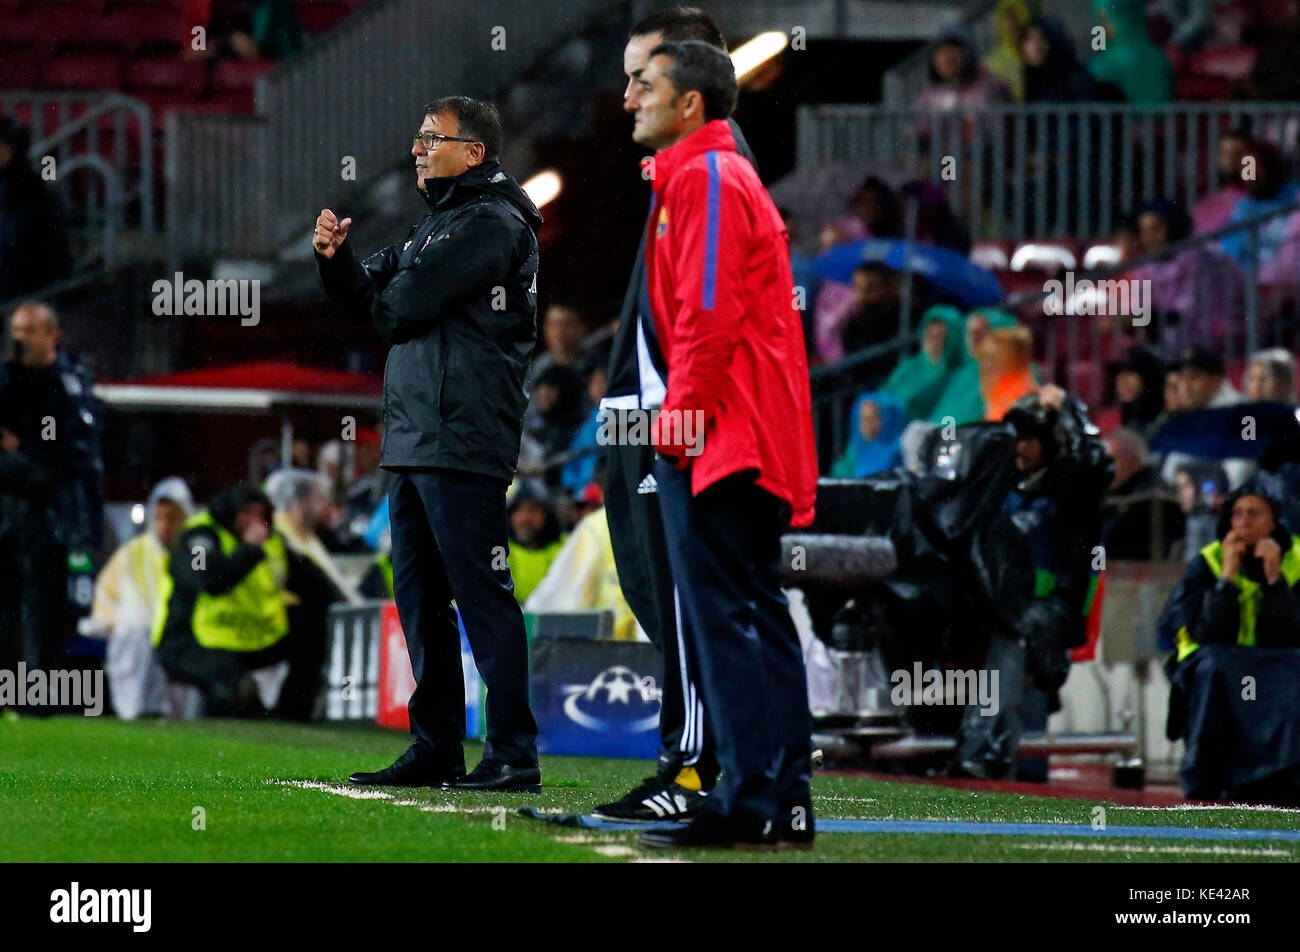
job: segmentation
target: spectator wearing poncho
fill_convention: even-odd
[[[1151,40],[1146,20],[1146,0],[1094,0],[1093,11],[1106,33],[1106,46],[1090,62],[1088,68],[1098,82],[1112,84],[1118,88],[1129,103],[1162,103],[1171,101],[1174,91],[1173,70],[1163,51]]]
[[[897,397],[884,391],[864,394],[855,401],[851,416],[853,426],[845,454],[832,465],[831,476],[841,478],[861,478],[899,466],[902,462],[900,440],[904,423],[904,407]]]

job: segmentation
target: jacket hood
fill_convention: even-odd
[[[1253,475],[1238,488],[1226,496],[1222,504],[1216,526],[1216,539],[1221,541],[1231,529],[1231,519],[1233,507],[1238,500],[1247,495],[1259,496],[1268,503],[1275,521],[1275,528],[1272,536],[1282,548],[1284,553],[1291,547],[1291,530],[1284,522],[1285,510],[1283,502],[1285,495],[1285,487],[1280,478],[1273,474],[1262,472]]]
[[[896,396],[884,391],[876,391],[863,394],[854,402],[850,418],[850,431],[849,446],[853,461],[852,478],[860,478],[893,468],[901,462],[900,438],[906,422],[903,404]],[[862,406],[868,402],[876,404],[881,420],[880,430],[875,440],[867,441],[861,432],[859,423]]]
[[[419,192],[432,211],[464,204],[481,193],[501,198],[514,204],[520,211],[534,232],[538,231],[543,222],[541,213],[516,180],[503,170],[497,158],[491,158],[457,176],[438,177],[426,180],[426,188]]]
[[[1015,51],[1015,55],[1019,57],[1018,46],[1020,33],[1038,12],[1042,5],[1036,2],[1032,4],[1027,0],[999,0],[994,10],[993,17],[994,28],[1000,45]]]
[[[939,321],[945,326],[946,332],[944,347],[938,365],[948,368],[956,368],[965,358],[964,315],[958,308],[946,305],[935,305],[925,311],[916,334],[917,343],[922,353],[927,326],[934,321]]]
[[[653,158],[654,172],[651,178],[653,188],[656,193],[660,193],[676,171],[697,156],[710,151],[736,152],[735,137],[727,120],[720,119],[708,122],[682,140],[667,148],[656,153]]]
[[[255,502],[260,502],[266,507],[268,519],[274,519],[274,508],[269,498],[259,487],[251,483],[241,483],[228,487],[212,497],[207,508],[214,522],[229,532],[234,533],[236,519],[240,511],[246,506]]]
[[[1114,28],[1113,41],[1120,44],[1151,43],[1146,18],[1146,0],[1094,0],[1093,11],[1100,19],[1103,15],[1109,19]]]
[[[1047,76],[1059,76],[1079,66],[1077,50],[1074,40],[1061,20],[1053,16],[1041,16],[1033,19],[1030,24],[1042,32],[1049,45],[1046,63],[1040,67],[1025,67],[1031,72],[1038,72]]]

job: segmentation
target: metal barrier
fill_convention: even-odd
[[[1154,106],[1098,104],[996,106],[943,111],[855,105],[801,107],[798,124],[798,159],[801,166],[847,161],[894,175],[917,176],[944,183],[952,209],[969,224],[973,235],[1014,240],[1050,236],[1084,238],[1110,234],[1119,216],[1148,199],[1169,197],[1191,205],[1218,188],[1218,138],[1223,131],[1238,125],[1250,126],[1253,135],[1281,144],[1289,152],[1300,130],[1300,103],[1171,104]]]
[[[28,154],[39,171],[45,158],[54,158],[53,180],[62,190],[81,226],[72,230],[74,239],[82,248],[82,263],[93,261],[112,266],[117,258],[117,237],[132,227],[150,235],[156,228],[154,190],[154,150],[153,131],[148,108],[138,100],[116,93],[58,93],[0,92],[0,114],[13,117],[31,128],[32,144]],[[73,186],[74,172],[88,171],[92,181],[83,186]]]

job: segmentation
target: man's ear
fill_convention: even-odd
[[[485,145],[481,142],[469,143],[467,158],[469,167],[474,167],[482,163],[486,157],[486,152]]]

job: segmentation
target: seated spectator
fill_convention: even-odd
[[[1176,472],[1175,489],[1179,507],[1184,516],[1184,535],[1181,545],[1182,560],[1187,563],[1194,561],[1205,546],[1215,541],[1218,502],[1226,483],[1226,475],[1220,466],[1208,463],[1199,466],[1189,463],[1178,468]]]
[[[1150,439],[1167,418],[1165,406],[1166,398],[1164,386],[1166,375],[1165,367],[1156,354],[1144,346],[1135,346],[1130,348],[1124,361],[1112,366],[1116,397],[1120,405],[1122,425],[1146,440]]]
[[[1062,22],[1054,17],[1037,17],[1030,22],[1023,32],[1020,44],[1020,51],[1024,66],[1024,102],[1029,103],[1065,103],[1094,101],[1097,97],[1096,83],[1092,75],[1079,63],[1074,43]]]
[[[882,238],[902,238],[904,233],[904,217],[899,197],[895,190],[883,180],[870,175],[855,191],[849,201],[850,210],[864,228],[865,234],[861,237]]]
[[[1247,147],[1243,157],[1247,163],[1243,178],[1247,194],[1234,207],[1229,220],[1230,224],[1244,221],[1272,212],[1294,207],[1300,195],[1300,187],[1286,179],[1286,163],[1279,149],[1271,143],[1256,140]],[[1270,261],[1287,239],[1289,222],[1287,216],[1279,216],[1258,229],[1258,263],[1261,267]],[[1252,251],[1252,236],[1245,229],[1222,239],[1222,250],[1243,268],[1247,267]],[[1254,180],[1248,177],[1253,166]]]
[[[930,420],[941,425],[950,419],[957,425],[986,419],[986,410],[981,388],[981,353],[985,361],[991,361],[992,350],[981,346],[991,330],[1018,326],[1015,317],[1006,311],[994,307],[973,312],[966,318],[964,332],[964,352],[961,360],[950,375],[931,412]]]
[[[899,334],[900,291],[898,273],[882,264],[870,262],[858,266],[853,273],[851,306],[838,316],[838,326],[831,323],[837,315],[819,314],[816,329],[819,354],[829,363],[864,349],[894,340]],[[865,378],[882,375],[892,368],[895,358],[894,354],[884,354],[860,371]]]
[[[550,569],[568,537],[562,532],[555,512],[542,488],[536,488],[524,482],[511,499],[509,505],[510,542],[508,559],[516,598],[521,604],[527,601]]]
[[[1216,353],[1198,348],[1189,350],[1180,364],[1177,376],[1178,386],[1177,413],[1233,405],[1243,402],[1242,394],[1231,385],[1221,357]],[[1234,489],[1242,485],[1256,468],[1254,461],[1244,458],[1232,458],[1221,461],[1227,475],[1229,486]],[[1161,471],[1162,481],[1169,486],[1174,486],[1177,470],[1194,459],[1183,452],[1172,452],[1166,455]]]
[[[999,0],[993,11],[994,27],[999,43],[983,60],[984,69],[989,75],[998,77],[1007,87],[1014,102],[1024,102],[1026,97],[1025,84],[1025,66],[1021,52],[1021,43],[1024,32],[1030,21],[1040,12],[1041,4],[1027,0]]]
[[[1274,102],[1294,101],[1300,99],[1300,2],[1287,0],[1275,16],[1265,25],[1260,38],[1261,46],[1249,76],[1236,87],[1235,92],[1238,97]]]
[[[31,135],[27,128],[12,117],[0,115],[0,302],[6,302],[45,287],[67,276],[71,262],[63,206],[52,185],[44,180],[30,162]]]
[[[1260,473],[1225,501],[1215,540],[1198,552],[1158,619],[1159,646],[1173,652],[1168,667],[1172,682],[1167,734],[1171,740],[1187,738],[1179,779],[1187,797],[1272,800],[1280,794],[1288,804],[1300,801],[1300,737],[1295,706],[1290,700],[1300,663],[1300,602],[1294,587],[1300,579],[1300,541],[1281,520],[1283,505],[1280,485],[1274,476]]]
[[[313,562],[291,550],[272,528],[273,508],[264,492],[250,484],[240,484],[223,491],[187,523],[171,553],[162,585],[162,609],[155,620],[152,638],[161,665],[170,678],[199,688],[207,716],[254,716],[266,714],[253,673],[287,660],[290,667],[274,709],[277,716],[299,720],[310,718],[320,688],[325,649],[322,603],[328,604],[333,586]]]
[[[577,369],[588,356],[584,347],[587,331],[585,320],[581,312],[573,304],[557,302],[547,306],[542,323],[542,341],[546,347],[545,351],[536,355],[530,367],[528,378],[528,388],[530,392],[540,377],[553,366],[563,366]]]
[[[1002,420],[1009,409],[1021,398],[1038,390],[1039,386],[1031,368],[1033,340],[1030,329],[1020,326],[993,329],[980,345],[982,349],[980,361],[981,391],[985,407],[985,419],[992,421]]]
[[[542,373],[536,380],[524,424],[525,433],[537,441],[547,460],[566,450],[592,409],[586,404],[584,380],[576,368],[570,365],[556,364]],[[558,485],[559,469],[548,475],[548,485]]]
[[[1102,531],[1102,543],[1108,558],[1138,560],[1161,560],[1171,557],[1177,542],[1184,537],[1185,522],[1183,512],[1173,499],[1130,498],[1136,496],[1147,497],[1168,492],[1159,481],[1157,468],[1148,461],[1149,450],[1145,440],[1133,430],[1120,428],[1106,435],[1103,440],[1107,453],[1114,462],[1115,470],[1105,502]]]
[[[1218,151],[1218,189],[1196,203],[1192,211],[1193,233],[1197,235],[1207,234],[1226,226],[1229,222],[1236,205],[1246,194],[1242,178],[1242,160],[1251,138],[1241,126],[1223,133],[1219,140]]]
[[[1098,82],[1118,87],[1126,101],[1133,103],[1163,103],[1172,100],[1174,92],[1173,71],[1164,53],[1150,38],[1146,17],[1146,0],[1094,0],[1093,11],[1106,33],[1106,45],[1090,60],[1088,69]]]
[[[1182,250],[1167,258],[1138,266],[1132,273],[1134,280],[1149,281],[1150,297],[1147,303],[1156,318],[1149,327],[1157,329],[1161,350],[1172,355],[1191,343],[1221,350],[1229,334],[1239,325],[1245,314],[1246,276],[1233,261],[1216,249],[1197,246]],[[1156,199],[1142,205],[1138,213],[1138,227],[1144,254],[1155,253],[1190,237],[1192,220],[1178,203]]]
[[[291,0],[187,0],[184,13],[185,29],[181,52],[188,58],[284,59],[296,53],[302,48],[302,31]],[[202,49],[196,48],[194,30],[199,26],[206,30]]]
[[[903,185],[900,191],[901,197],[905,202],[912,201],[916,203],[916,240],[923,244],[930,244],[954,250],[968,257],[971,247],[970,233],[966,226],[953,212],[946,193],[940,185],[924,179],[917,179]]]
[[[906,422],[920,419],[938,423],[933,417],[935,407],[954,374],[964,361],[963,314],[956,308],[940,305],[928,309],[923,316],[917,333],[919,347],[917,353],[903,356],[881,388],[901,401]]]
[[[904,408],[898,398],[887,392],[874,392],[861,395],[855,402],[850,417],[852,428],[844,455],[832,465],[830,476],[840,478],[861,478],[899,466],[902,462],[900,440],[904,422]]]
[[[274,529],[291,549],[311,560],[325,574],[338,590],[338,596],[354,603],[360,600],[352,586],[343,576],[329,551],[318,536],[317,529],[324,515],[328,500],[328,481],[313,470],[291,468],[277,470],[267,479],[265,491],[274,508]]]
[[[572,495],[578,495],[591,483],[599,454],[597,450],[601,421],[600,402],[605,395],[607,360],[600,359],[589,362],[586,372],[587,398],[593,409],[576,433],[568,448],[568,452],[574,455],[564,467],[560,479],[561,486]]]
[[[1295,358],[1285,348],[1272,348],[1256,352],[1251,357],[1247,369],[1245,381],[1245,400],[1249,402],[1265,401],[1286,403],[1293,406],[1297,404],[1296,367]]]
[[[949,111],[969,107],[979,107],[1011,101],[1011,93],[1006,84],[996,76],[983,70],[969,41],[957,34],[950,34],[940,39],[930,52],[929,84],[920,92],[915,105],[919,109]]]
[[[98,633],[108,635],[105,668],[108,677],[113,710],[121,720],[168,713],[163,670],[155,658],[150,639],[161,594],[161,584],[168,556],[194,506],[188,485],[177,476],[161,481],[150,493],[145,509],[150,522],[149,528],[120,546],[97,575],[91,617],[81,626],[83,634]]]

